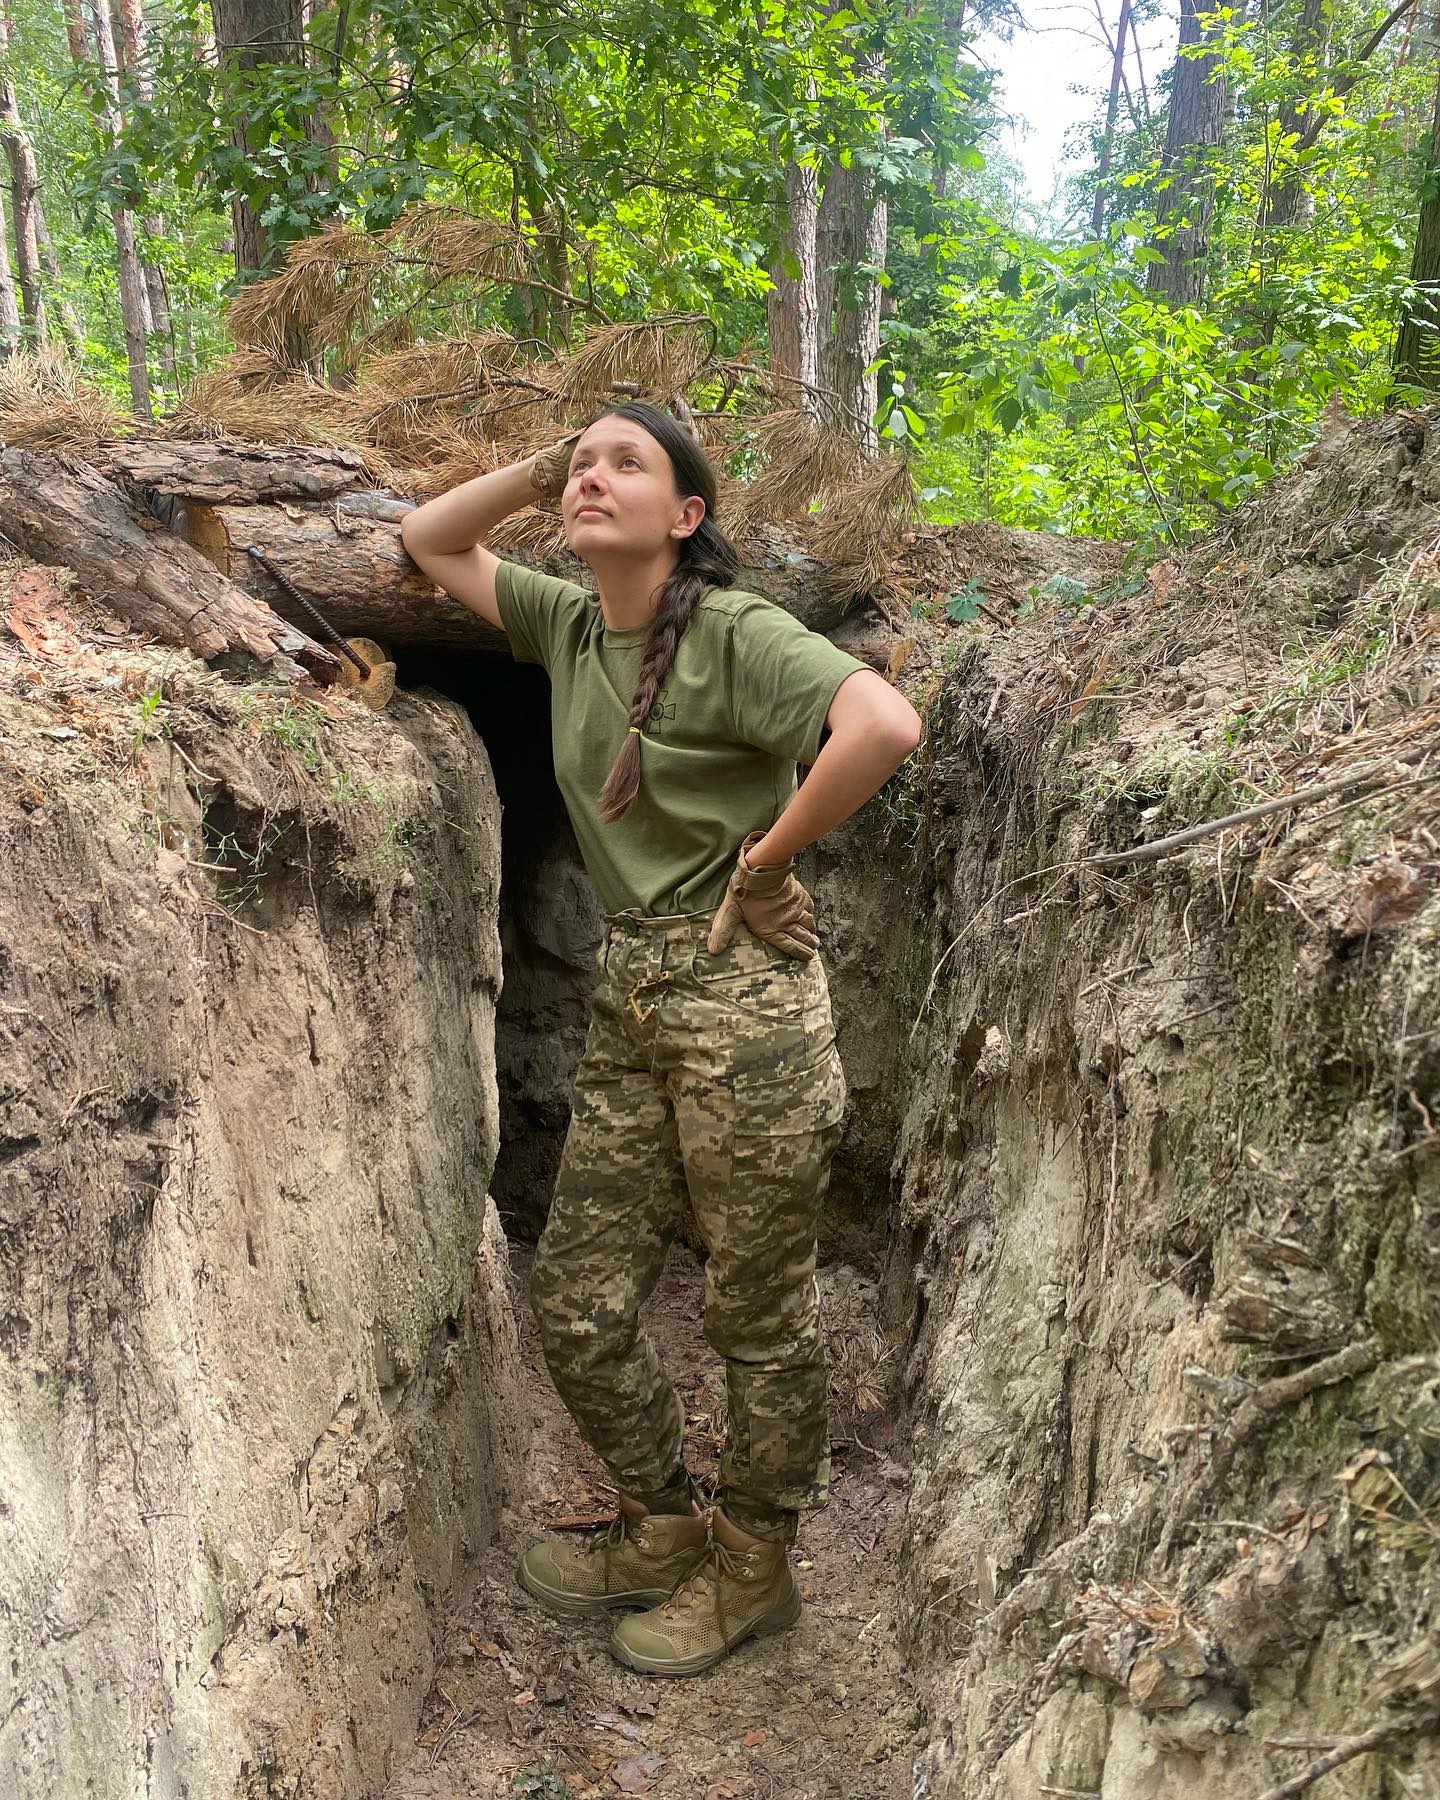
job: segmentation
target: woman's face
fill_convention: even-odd
[[[584,559],[618,553],[649,558],[669,547],[678,554],[679,544],[697,528],[706,513],[702,498],[679,495],[673,466],[664,448],[636,423],[621,417],[602,417],[585,430],[572,453],[569,477],[560,502],[568,546]]]

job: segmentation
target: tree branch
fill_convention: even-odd
[[[1258,1800],[1292,1800],[1333,1770],[1354,1759],[1434,1727],[1436,1723],[1435,1713],[1417,1715],[1411,1714],[1375,1725],[1363,1733],[1342,1740],[1326,1753],[1316,1759],[1297,1775],[1267,1790]]]

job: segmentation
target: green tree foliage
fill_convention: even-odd
[[[968,59],[953,3],[892,0],[436,0],[432,7],[339,0],[308,13],[303,38],[249,69],[216,52],[209,0],[159,0],[150,9],[148,98],[128,79],[124,138],[110,150],[68,60],[58,0],[16,0],[20,34],[14,49],[68,295],[84,320],[87,357],[115,384],[125,368],[105,219],[116,196],[167,221],[156,250],[170,285],[181,377],[224,348],[223,293],[265,269],[235,269],[230,219],[238,203],[262,221],[267,267],[331,222],[378,231],[419,201],[451,203],[512,224],[521,262],[514,283],[477,287],[463,322],[500,325],[563,350],[588,320],[703,310],[732,351],[763,338],[789,164],[857,166],[876,177],[890,207],[885,266],[829,269],[842,297],[877,279],[885,288],[878,422],[887,441],[912,457],[937,518],[989,517],[1036,528],[1176,538],[1205,527],[1296,455],[1335,396],[1353,413],[1417,396],[1392,384],[1391,361],[1400,317],[1432,318],[1410,304],[1417,215],[1430,190],[1437,56],[1431,25],[1416,9],[1344,0],[1283,0],[1202,10],[1194,48],[1225,93],[1222,139],[1188,154],[1167,141],[1169,76],[1145,91],[1132,69],[1107,132],[1108,78],[1096,93],[1094,127],[1075,148],[1067,227],[1038,222],[1015,203],[1003,166],[987,161],[988,81]],[[1200,195],[1206,220],[1198,299],[1151,275]],[[395,297],[420,332],[431,318],[420,289]]]

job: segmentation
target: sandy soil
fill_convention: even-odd
[[[830,1503],[802,1529],[794,1566],[806,1605],[799,1625],[781,1637],[749,1642],[717,1669],[684,1681],[654,1682],[613,1662],[605,1622],[553,1619],[520,1591],[513,1578],[517,1557],[546,1525],[603,1519],[610,1505],[601,1468],[581,1443],[545,1372],[524,1294],[526,1264],[516,1252],[516,1307],[534,1404],[527,1490],[518,1495],[485,1559],[473,1605],[448,1623],[444,1660],[428,1702],[414,1762],[392,1780],[385,1800],[458,1800],[471,1796],[649,1795],[652,1800],[886,1800],[908,1795],[922,1717],[895,1641],[892,1578],[904,1472],[889,1455],[837,1443]],[[647,1318],[687,1408],[689,1466],[704,1481],[714,1474],[724,1374],[701,1334],[703,1275],[691,1252],[677,1246]],[[886,1435],[883,1422],[864,1433],[871,1442]]]

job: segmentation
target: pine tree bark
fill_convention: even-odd
[[[1156,246],[1164,259],[1148,266],[1147,286],[1174,306],[1195,305],[1203,297],[1214,204],[1214,183],[1205,154],[1221,143],[1226,114],[1227,86],[1219,54],[1189,55],[1184,52],[1202,43],[1207,31],[1200,21],[1205,0],[1180,0],[1179,52],[1175,63],[1161,166],[1163,186],[1158,197]]]
[[[769,270],[774,287],[766,299],[771,370],[800,384],[795,402],[809,412],[814,410],[814,389],[818,382],[819,305],[817,275],[818,171],[792,160],[786,165],[784,183],[785,205],[778,250]]]
[[[520,290],[519,297],[529,333],[543,343],[568,345],[568,311],[563,299],[570,289],[564,223],[556,217],[537,174],[525,158],[522,144],[514,161],[512,176],[511,215],[517,234],[525,240],[536,279],[535,285]],[[502,11],[512,88],[532,144],[543,140],[544,127],[522,94],[527,82],[531,53],[525,8],[513,0]]]
[[[122,204],[112,207],[112,220],[116,244],[118,287],[132,408],[138,418],[152,417],[146,343],[151,318],[136,245],[133,214]],[[90,0],[95,41],[92,48],[79,0],[61,0],[71,57],[88,92],[95,98],[108,144],[114,147],[124,126],[119,101],[119,83],[112,26],[107,0]],[[97,81],[91,58],[98,58],[99,76]]]
[[[136,416],[147,420],[152,416],[146,339],[151,325],[149,304],[137,246],[134,215],[127,207],[118,204],[111,208],[117,255],[118,286],[132,409]],[[90,0],[90,18],[99,65],[99,84],[94,90],[100,100],[101,118],[108,143],[113,149],[123,132],[118,65],[108,0]],[[74,0],[66,0],[67,18]]]
[[[118,0],[116,15],[121,66],[131,81],[138,99],[147,103],[153,95],[146,56],[146,25],[141,0]],[[148,258],[142,261],[142,272],[148,304],[150,327],[157,337],[163,375],[177,395],[179,391],[168,292],[163,268],[157,262]],[[165,231],[164,217],[158,214],[149,214],[142,221],[145,237],[154,240],[162,239]]]
[[[273,63],[302,63],[304,59],[304,18],[300,0],[211,0],[211,17],[220,65],[243,78]],[[236,250],[236,275],[272,274],[269,264],[274,246],[256,205],[239,193],[229,209]],[[284,350],[291,365],[320,373],[320,355],[306,331],[295,328],[287,330]],[[250,158],[262,147],[259,132],[240,123],[234,132],[234,144]]]
[[[1411,269],[1415,292],[1398,331],[1393,360],[1394,383],[1419,387],[1430,392],[1440,391],[1440,78],[1437,79],[1435,104]]]
[[[33,147],[20,111],[16,90],[7,59],[0,77],[0,128],[11,179],[11,200],[15,238],[15,268],[24,313],[23,336],[34,344],[44,344],[48,336],[45,295],[41,280],[40,247],[41,226],[39,176]],[[0,48],[8,49],[13,37],[13,22],[9,3],[0,4]]]
[[[332,676],[337,665],[334,655],[223,577],[208,558],[170,533],[144,528],[119,487],[72,457],[11,446],[0,451],[0,533],[35,560],[67,565],[77,573],[84,587],[128,622],[168,643],[183,644],[204,659],[240,649],[295,678],[306,668],[321,676]]]
[[[1279,109],[1277,157],[1271,167],[1261,202],[1259,225],[1262,234],[1307,220],[1313,210],[1313,198],[1296,159],[1315,140],[1306,133],[1313,117],[1301,109],[1306,95],[1295,94]],[[1324,67],[1329,58],[1333,23],[1333,0],[1301,0],[1299,11],[1292,21],[1287,48],[1298,78],[1307,68],[1314,67],[1313,83],[1318,86],[1324,81]]]
[[[3,194],[0,194],[0,359],[8,355],[19,343],[21,331],[19,306],[9,251],[9,226],[5,211]]]
[[[820,382],[838,398],[844,423],[868,455],[879,449],[874,419],[878,404],[878,378],[872,367],[878,356],[882,292],[876,271],[883,269],[888,244],[888,204],[871,174],[852,163],[849,167],[836,163],[828,174],[819,210],[817,232],[817,259],[819,264]]]
[[[882,296],[880,281],[888,248],[888,203],[875,174],[855,155],[848,165],[837,159],[826,174],[817,217],[817,286],[820,384],[837,396],[842,426],[852,433],[866,455],[879,450],[874,420],[878,402],[878,377],[873,367],[878,357]],[[878,92],[887,73],[883,48],[864,46],[857,51],[854,66],[856,78]],[[856,151],[881,147],[884,136],[878,133],[855,147]]]
[[[77,359],[83,357],[85,341],[84,325],[64,292],[64,279],[48,228],[42,200],[36,195],[35,220],[41,269],[49,287],[47,305],[54,313],[60,333]]]

